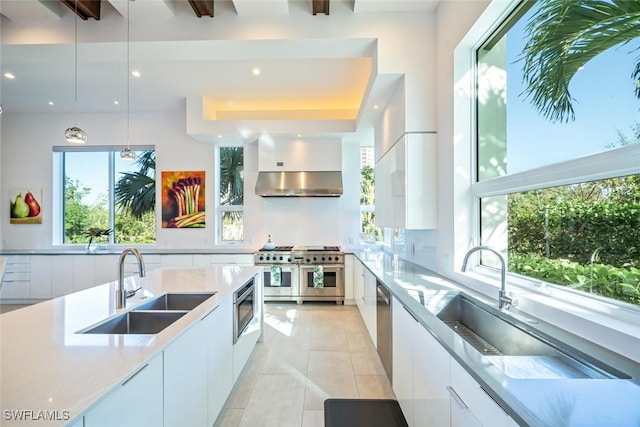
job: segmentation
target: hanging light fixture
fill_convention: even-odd
[[[77,12],[78,4],[78,0],[75,0],[75,21],[74,19],[75,26],[75,65],[74,69],[75,77],[75,87],[74,110],[74,126],[67,128],[65,132],[65,137],[68,142],[72,143],[81,144],[85,143],[87,139],[87,135],[85,131],[77,126],[77,115],[78,93],[78,34],[77,21],[78,17]]]
[[[130,66],[130,1],[132,0],[127,0],[127,68],[127,120],[126,129],[127,147],[123,149],[120,154],[121,159],[128,161],[134,161],[136,157],[135,152],[131,150],[129,145],[130,141],[130,72],[129,74]]]

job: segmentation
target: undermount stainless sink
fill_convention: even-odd
[[[187,311],[140,311],[134,310],[123,313],[80,333],[87,334],[157,334],[187,313]]]
[[[436,316],[476,350],[486,356],[489,361],[500,369],[507,375],[515,378],[544,379],[563,378],[631,378],[625,374],[602,363],[588,362],[573,354],[570,349],[559,343],[553,343],[524,330],[514,323],[506,321],[497,310],[489,311],[462,293],[454,297]]]
[[[191,310],[193,309],[217,293],[213,292],[211,293],[168,293],[155,298],[140,305],[134,308],[134,310]]]

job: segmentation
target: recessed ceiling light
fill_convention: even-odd
[[[253,75],[257,76],[261,74],[261,72],[260,68],[254,67],[252,70]]]
[[[250,135],[250,131],[246,129],[241,129],[243,130],[240,130],[241,135],[245,138],[246,138]]]
[[[116,105],[119,105],[119,101],[115,100],[112,102]]]
[[[54,102],[52,101],[48,101],[48,105],[53,106],[54,104]]]
[[[7,79],[15,79],[15,75],[13,73],[9,72],[5,72],[4,75]]]
[[[302,137],[302,134],[298,134],[297,137],[300,138]]]
[[[140,77],[141,75],[141,73],[137,70],[133,70],[132,73],[133,76],[136,77]]]
[[[218,138],[222,138],[222,135],[220,134],[217,135]]]
[[[373,109],[376,110],[378,109],[378,105],[377,104],[373,106]]]

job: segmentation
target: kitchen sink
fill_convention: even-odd
[[[134,310],[191,310],[199,305],[217,293],[213,292],[211,293],[168,293],[155,298],[134,308]]]
[[[477,351],[486,356],[489,361],[500,369],[507,375],[514,378],[544,379],[563,378],[631,378],[625,374],[596,361],[587,361],[573,353],[571,348],[534,334],[530,331],[525,331],[514,319],[505,320],[509,315],[494,309],[485,308],[471,298],[459,293],[436,316]]]
[[[120,314],[86,330],[79,332],[83,334],[157,334],[187,313],[187,311],[140,311],[134,310]]]

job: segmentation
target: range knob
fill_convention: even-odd
[[[281,257],[280,255],[279,260],[282,261],[283,259],[282,255]]]
[[[323,255],[322,260],[323,261],[325,261],[325,257]]]
[[[308,257],[306,260],[307,264],[308,263],[311,261]]]
[[[287,260],[287,262],[291,262],[292,260],[292,259],[290,256]]]
[[[268,262],[270,260],[270,256],[267,256],[266,259]]]
[[[261,255],[259,258],[260,261],[264,260],[264,256]]]
[[[314,256],[313,259],[315,262],[317,259],[317,257]]]

